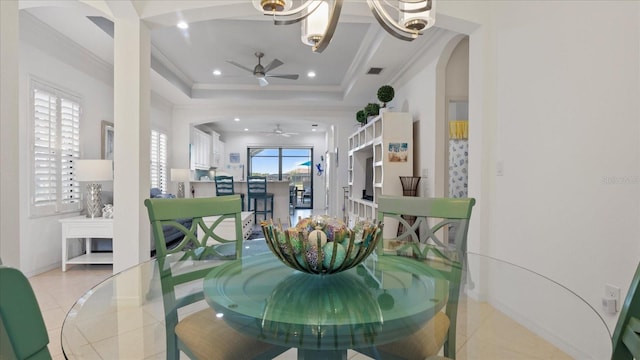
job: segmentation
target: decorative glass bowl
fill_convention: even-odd
[[[340,272],[356,266],[366,259],[375,249],[382,235],[382,224],[377,224],[366,221],[358,221],[352,229],[348,227],[341,220],[326,216],[317,216],[309,218],[300,219],[296,226],[285,229],[280,224],[276,225],[271,222],[262,222],[261,225],[267,244],[276,257],[289,267],[311,274],[330,274]]]

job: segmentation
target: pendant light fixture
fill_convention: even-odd
[[[311,12],[306,19],[302,20],[302,32],[301,39],[303,43],[310,46],[314,46],[322,40],[329,22],[329,6],[327,2],[318,0],[317,8],[312,6],[316,11]]]
[[[344,0],[301,0],[299,6],[293,8],[293,0],[253,0],[254,6],[265,15],[273,17],[275,25],[288,25],[302,21],[302,33],[301,38],[303,43],[312,47],[313,52],[322,52],[328,45],[334,35]],[[435,0],[366,0],[373,15],[381,26],[389,33],[397,38],[408,41],[414,40],[425,30],[433,26],[435,22]]]

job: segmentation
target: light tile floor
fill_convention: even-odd
[[[462,360],[488,359],[493,360],[545,359],[549,360],[572,359],[559,349],[545,341],[488,304],[466,299],[459,304],[457,347],[457,359]],[[76,300],[93,287],[112,275],[112,267],[108,265],[71,265],[65,273],[59,268],[40,274],[29,279],[36,294],[50,338],[49,348],[54,360],[64,359],[60,343],[60,334],[65,316]],[[277,357],[278,360],[288,360],[297,358],[295,350],[290,350]],[[370,358],[350,350],[347,357],[351,360],[362,360]],[[292,218],[292,223],[297,222],[297,216],[305,217],[311,214],[311,210],[298,210]],[[91,357],[112,360],[104,356],[100,357],[95,351]],[[164,353],[158,353],[155,358],[164,359]],[[138,360],[133,356],[129,360]]]
[[[571,358],[560,350],[493,308],[487,304],[467,299],[459,305],[457,349],[458,348],[457,358],[462,360],[469,359],[513,360],[522,359],[544,359],[555,360]],[[55,359],[64,359],[60,343],[60,335],[65,315],[78,298],[91,288],[111,275],[111,265],[73,265],[64,273],[59,269],[52,270],[29,279],[35,292],[43,314],[50,338],[50,351]],[[295,349],[281,355],[276,359],[283,360],[296,359]],[[370,358],[354,352],[349,352],[348,359],[361,360]]]

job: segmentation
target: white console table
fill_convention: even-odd
[[[87,218],[86,215],[60,219],[62,230],[62,272],[66,271],[67,264],[113,264],[113,252],[108,252],[92,253],[91,248],[91,238],[113,238],[113,219],[97,218]],[[73,238],[84,239],[86,252],[82,255],[68,259],[68,240]]]

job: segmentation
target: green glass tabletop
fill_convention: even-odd
[[[239,331],[277,345],[295,347],[300,349],[337,350],[364,348],[386,343],[404,337],[418,329],[447,303],[448,283],[439,277],[435,271],[419,262],[409,258],[390,256],[368,259],[363,265],[337,274],[327,275],[318,275],[303,273],[285,266],[271,254],[267,253],[225,264],[212,270],[204,280],[204,290],[207,301],[226,321]]]

